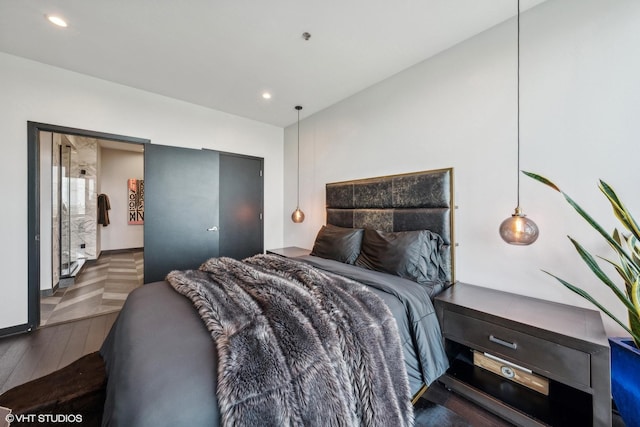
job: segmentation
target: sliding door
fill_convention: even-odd
[[[226,153],[220,153],[220,256],[224,256],[241,259],[263,252],[263,159]]]
[[[193,269],[209,258],[218,256],[219,252],[218,214],[219,200],[219,152],[148,144],[145,151],[145,207],[144,230],[144,279],[145,283],[163,280],[168,272],[175,269]]]
[[[241,259],[263,252],[263,159],[253,157],[207,150],[198,150],[149,144],[145,151],[145,160],[144,277],[145,283],[163,280],[170,270],[198,268],[208,258],[222,256]]]

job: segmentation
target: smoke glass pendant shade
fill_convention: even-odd
[[[303,211],[298,207],[297,207],[295,211],[292,213],[291,218],[294,223],[301,223],[304,221],[305,217],[305,215]]]
[[[521,208],[517,207],[514,214],[510,217],[504,220],[501,224],[499,230],[500,235],[505,242],[514,245],[529,245],[535,242],[539,235],[539,231],[535,222],[528,218],[522,212]]]

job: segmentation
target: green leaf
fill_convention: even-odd
[[[559,192],[561,192],[560,188],[557,186],[552,182],[546,178],[540,175],[533,173],[525,171],[522,171],[522,173],[546,185],[550,187]]]
[[[626,243],[631,253],[631,256],[637,266],[640,266],[640,247],[638,239],[635,236],[631,235],[627,238]]]
[[[614,213],[617,218],[625,227],[629,231],[638,238],[640,238],[640,230],[632,215],[628,211],[615,192],[612,187],[600,179],[599,187],[602,192],[610,202],[614,211]]]
[[[601,259],[612,265],[616,270],[625,283],[625,289],[628,298],[630,298],[631,286],[630,284],[634,281],[634,277],[636,277],[630,269],[629,269],[627,264],[624,259],[621,259],[622,266],[612,261],[602,257],[598,257]]]
[[[630,326],[633,332],[634,340],[637,347],[640,348],[640,341],[637,337],[640,333],[640,277],[637,277],[632,286],[631,297],[635,310],[634,312],[629,311],[629,320]],[[635,319],[632,317],[635,313]]]
[[[633,265],[633,261],[629,254],[624,250],[621,245],[616,242],[613,237],[608,234],[591,216],[568,195],[564,192],[560,191],[569,204],[577,211],[579,215],[583,217],[587,222],[590,225],[604,238],[617,253],[626,258]]]
[[[585,291],[548,272],[543,270],[546,273],[553,277],[561,283],[570,290],[575,293],[579,295],[590,302],[598,308],[609,317],[617,323],[626,331],[631,335],[635,342],[640,342],[640,335],[635,334],[627,325],[622,322],[589,294]]]
[[[618,229],[614,229],[613,233],[612,234],[613,239],[620,245],[622,246],[622,243],[624,240],[621,234]]]
[[[618,287],[599,266],[591,254],[581,245],[571,237],[569,238],[582,258],[591,270],[606,286],[610,288],[622,303],[626,306],[627,310],[634,310],[633,304],[627,295],[621,291]]]

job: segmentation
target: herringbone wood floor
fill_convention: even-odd
[[[143,249],[127,249],[126,250],[110,251],[103,252],[97,260],[87,262],[76,278],[75,283],[70,287],[59,289],[53,296],[41,298],[41,325],[47,325],[74,320],[90,316],[119,311],[129,293],[134,289],[143,284]]]

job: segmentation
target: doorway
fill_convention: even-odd
[[[42,178],[49,173],[41,168],[40,132],[49,132],[78,137],[94,138],[105,143],[137,145],[144,148],[144,162],[145,196],[143,236],[144,262],[141,280],[145,283],[163,279],[171,269],[196,268],[208,258],[216,256],[230,256],[242,258],[263,252],[264,159],[251,156],[208,150],[152,145],[149,140],[32,122],[28,122],[28,184],[29,192],[28,215],[29,259],[28,282],[28,324],[15,327],[10,333],[26,332],[36,328],[41,324],[40,298],[40,282],[48,273],[51,263],[49,254],[43,257],[44,249],[51,247],[51,242],[44,241],[50,230],[45,222],[51,211],[43,215],[42,204],[44,189]],[[100,243],[104,249],[105,238]]]
[[[101,255],[113,255],[111,250],[102,251],[101,228],[105,225],[97,223],[97,197],[101,192],[101,184],[97,178],[101,173],[101,153],[103,149],[115,150],[125,148],[142,152],[149,140],[40,123],[28,122],[28,159],[29,217],[28,322],[24,330],[28,331],[36,328],[42,323],[41,300],[61,289],[71,289],[77,277],[91,264],[97,264]],[[94,294],[105,291],[92,291],[88,288],[78,292],[77,302],[89,298]],[[126,181],[121,191],[126,192]],[[142,257],[140,252],[133,259]],[[65,306],[73,305],[73,301]]]
[[[144,145],[40,131],[41,193],[41,226],[51,217],[51,233],[41,232],[41,256],[42,264],[40,282],[40,326],[49,325],[119,311],[129,293],[143,284],[144,164]],[[52,239],[50,262],[44,240]],[[50,275],[45,273],[49,264],[52,271]],[[46,175],[51,175],[50,186]],[[50,229],[46,225],[42,230]]]

